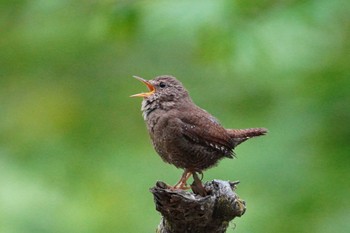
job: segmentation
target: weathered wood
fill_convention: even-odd
[[[162,182],[157,182],[156,186],[150,189],[153,194],[156,207],[156,210],[160,212],[162,216],[161,221],[157,229],[157,233],[193,233],[197,232],[204,233],[224,233],[229,225],[229,222],[235,218],[243,215],[246,209],[245,202],[239,198],[235,192],[236,186],[239,182],[233,182],[217,180],[214,180],[203,184],[207,195],[203,196],[188,191],[178,190],[171,190],[167,188],[167,185]],[[196,188],[192,188],[194,192],[196,192]]]

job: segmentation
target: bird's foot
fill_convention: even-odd
[[[157,181],[156,186],[159,188],[172,190],[170,191],[180,190],[184,190],[192,188],[187,185],[188,184],[179,185],[173,186],[169,185],[164,182],[160,181]]]
[[[186,184],[188,183],[181,183],[183,184],[179,184],[172,186],[168,185],[167,188],[171,190],[187,190],[191,188],[191,187]]]
[[[179,181],[173,186],[171,186],[167,185],[167,188],[171,190],[185,190],[192,189],[193,192],[202,196],[206,196],[207,194],[207,192],[204,187],[201,181],[203,178],[203,174],[201,171],[197,172],[193,172],[187,169],[185,169]],[[188,184],[187,186],[187,181],[191,176],[192,174],[193,176],[193,183],[189,186]],[[198,175],[199,174],[201,175],[200,179]]]
[[[181,177],[179,181],[173,186],[168,186],[169,189],[174,190],[186,190],[191,188],[191,187],[187,185],[187,180],[191,177],[192,173],[192,172],[187,169],[185,169],[184,172]]]

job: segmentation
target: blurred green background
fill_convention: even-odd
[[[143,85],[130,77],[136,75],[149,79],[162,74],[173,74],[184,83],[196,103],[217,117],[225,127],[239,128],[254,127],[267,127],[270,135],[246,142],[236,149],[238,159],[222,161],[218,167],[206,171],[204,179],[241,180],[237,192],[247,203],[247,213],[241,218],[235,219],[235,232],[350,232],[350,171],[350,0],[284,0],[151,1],[17,0],[4,0],[0,4],[0,233],[55,232],[154,232],[161,218],[154,208],[153,198],[148,190],[159,179],[174,184],[183,172],[170,165],[164,164],[152,148],[140,111],[141,99],[131,99],[129,95],[147,90]],[[233,223],[228,232],[233,232]]]

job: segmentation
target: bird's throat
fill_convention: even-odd
[[[157,101],[149,99],[144,99],[142,102],[142,104],[141,109],[144,120],[147,121],[149,118],[150,114],[158,108],[158,106]]]

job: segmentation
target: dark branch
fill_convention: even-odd
[[[224,233],[229,225],[229,222],[236,217],[239,217],[243,215],[246,209],[244,201],[240,199],[234,191],[238,182],[232,182],[217,180],[204,183],[204,188],[207,194],[205,197],[190,192],[179,190],[171,190],[162,182],[157,182],[156,186],[150,189],[154,196],[154,200],[156,205],[156,210],[160,212],[162,216],[162,219],[157,230],[158,233],[183,233],[187,232],[216,233]]]

